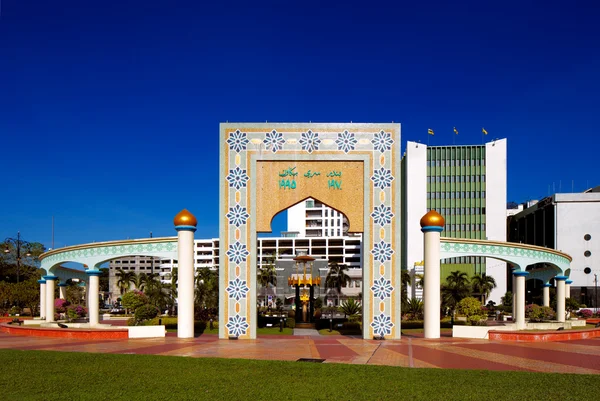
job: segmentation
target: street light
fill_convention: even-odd
[[[9,245],[11,243],[16,250],[17,274],[17,284],[20,280],[20,269],[21,253],[21,249],[24,248],[26,258],[31,256],[31,245],[28,241],[22,240],[20,236],[20,232],[18,232],[17,238],[6,238],[4,242],[6,245],[5,251],[3,252],[7,254],[11,252],[11,248],[10,250]]]

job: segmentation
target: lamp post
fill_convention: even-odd
[[[598,313],[598,278],[597,274],[594,274],[595,280],[595,303],[596,313]]]
[[[12,244],[16,250],[17,274],[17,284],[20,280],[20,269],[21,253],[22,247],[26,257],[30,257],[31,255],[30,248],[31,250],[31,245],[28,241],[22,240],[20,236],[20,232],[19,231],[16,238],[6,238],[4,242],[6,246],[4,253],[9,254],[11,251],[8,244]]]

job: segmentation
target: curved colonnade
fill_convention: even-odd
[[[425,280],[424,291],[426,338],[439,338],[439,304],[440,260],[459,257],[476,256],[499,259],[513,265],[513,287],[514,291],[513,316],[518,328],[525,327],[525,279],[538,279],[544,282],[544,306],[549,306],[549,280],[555,278],[557,285],[557,317],[560,322],[565,320],[565,298],[568,291],[571,256],[552,249],[522,244],[493,241],[449,238],[440,237],[444,218],[432,210],[422,219],[421,223],[425,238]],[[41,318],[49,322],[54,321],[54,284],[64,285],[68,279],[78,278],[86,283],[91,327],[98,324],[99,318],[98,298],[100,266],[110,260],[130,256],[151,256],[179,260],[180,279],[177,286],[180,292],[179,310],[187,315],[182,320],[180,337],[193,337],[193,310],[193,287],[190,296],[182,295],[190,292],[188,287],[193,283],[193,234],[197,222],[193,219],[176,220],[177,237],[151,238],[93,243],[66,247],[47,252],[40,256],[41,268],[46,272],[40,281]],[[68,262],[82,263],[87,269],[82,271],[61,267]],[[432,212],[442,219],[431,219]],[[534,268],[538,264],[544,264],[543,268]],[[188,279],[181,281],[184,274]]]

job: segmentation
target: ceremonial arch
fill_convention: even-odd
[[[400,124],[311,124],[288,124],[282,123],[246,124],[223,123],[220,127],[220,287],[219,338],[256,339],[257,315],[257,267],[256,238],[257,232],[271,232],[271,220],[279,212],[310,197],[318,200],[345,214],[349,221],[349,232],[363,232],[363,338],[383,337],[393,339],[400,338],[400,213]]]

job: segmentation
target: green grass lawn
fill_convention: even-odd
[[[0,395],[6,400],[269,400],[476,400],[597,400],[595,384],[599,376],[589,375],[559,374],[399,368],[395,367],[356,365],[177,357],[142,355],[126,355],[5,350],[0,350]]]

